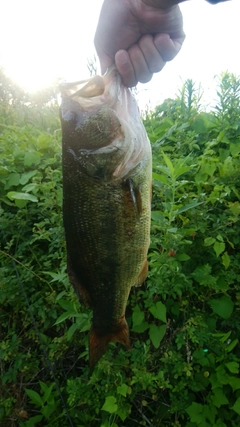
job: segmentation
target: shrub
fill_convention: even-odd
[[[239,258],[240,248],[239,225],[240,203],[239,181],[240,159],[240,134],[239,77],[226,73],[221,76],[218,95],[219,101],[214,110],[207,113],[201,110],[198,95],[192,82],[188,80],[176,100],[168,100],[146,115],[144,122],[152,142],[153,156],[153,191],[151,244],[149,254],[149,276],[144,286],[132,290],[127,309],[127,319],[131,329],[132,347],[128,352],[115,344],[110,344],[107,352],[91,373],[88,367],[88,333],[92,313],[80,305],[66,275],[66,257],[61,208],[61,151],[59,126],[56,107],[47,105],[28,111],[31,121],[23,126],[13,104],[0,126],[0,279],[1,332],[0,355],[2,382],[0,392],[0,419],[3,427],[62,426],[125,427],[137,425],[162,427],[167,425],[174,427],[238,427],[240,420],[240,383],[239,374],[240,352],[240,321]]]

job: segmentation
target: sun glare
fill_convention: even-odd
[[[93,39],[101,6],[103,0],[37,0],[8,0],[1,2],[0,51],[0,65],[13,80],[28,91],[34,91],[50,85],[55,81],[61,79],[71,81],[88,78],[87,60],[92,58],[94,54]],[[174,95],[181,85],[181,81],[191,78],[195,81],[203,84],[204,88],[210,87],[215,76],[226,70],[239,74],[240,68],[238,57],[240,0],[234,0],[214,6],[200,0],[181,3],[187,37],[181,52],[175,60],[167,64],[162,73],[158,73],[150,83],[139,87],[140,93],[139,100],[145,105],[150,101],[152,105],[170,96]]]
[[[30,92],[34,92],[45,87],[47,87],[54,83],[60,76],[57,75],[57,69],[54,69],[54,67],[49,68],[44,66],[38,59],[33,57],[31,63],[28,58],[28,60],[24,60],[24,55],[19,56],[20,61],[16,70],[16,57],[13,61],[12,58],[5,58],[4,65],[4,69],[7,75],[16,83],[27,91]],[[25,67],[26,62],[29,66]]]
[[[89,4],[83,6],[81,0],[58,1],[34,0],[9,0],[1,5],[1,18],[0,37],[1,41],[0,50],[0,65],[12,80],[28,91],[34,91],[50,85],[58,79],[79,79],[88,77],[87,58],[91,58],[94,52],[93,37],[101,2],[97,2],[99,6],[93,15],[90,26],[84,23],[89,22],[90,12]],[[79,18],[84,16],[84,20]]]

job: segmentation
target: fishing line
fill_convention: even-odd
[[[20,285],[26,303],[29,311],[32,323],[37,333],[38,338],[43,351],[44,357],[49,371],[55,383],[58,394],[62,403],[62,406],[64,410],[68,420],[69,424],[71,427],[75,427],[73,423],[62,394],[57,380],[55,375],[53,367],[50,361],[42,339],[39,330],[37,326],[36,321],[32,312],[30,303],[23,284],[21,279],[15,262],[13,258],[11,256],[11,261],[18,281]],[[4,237],[5,241],[6,241],[5,235]]]

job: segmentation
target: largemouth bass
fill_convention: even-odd
[[[89,80],[61,85],[62,102],[60,111],[62,128],[63,168],[63,214],[67,251],[68,275],[81,301],[93,309],[93,317],[89,340],[89,360],[91,368],[99,360],[106,350],[108,342],[115,341],[129,346],[129,329],[124,315],[131,286],[140,286],[146,278],[148,269],[147,260],[150,230],[151,177],[152,173],[150,144],[139,115],[137,104],[130,91],[122,85],[118,72],[113,67],[105,76],[95,76]]]

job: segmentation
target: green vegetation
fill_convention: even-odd
[[[0,357],[1,374],[0,395],[0,424],[4,427],[69,427],[131,427],[135,426],[174,427],[238,427],[240,423],[240,287],[240,89],[240,78],[225,72],[220,78],[217,105],[211,112],[203,112],[193,82],[188,80],[177,98],[167,100],[143,119],[153,147],[153,187],[151,244],[149,254],[149,278],[143,286],[132,290],[127,310],[127,319],[131,330],[132,348],[127,352],[117,344],[110,344],[107,352],[91,373],[88,367],[88,333],[92,313],[80,305],[66,275],[66,256],[61,209],[61,137],[55,91],[49,91],[34,98],[24,94],[2,75],[0,89]]]

